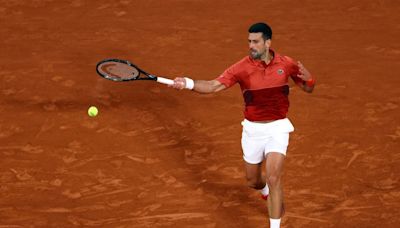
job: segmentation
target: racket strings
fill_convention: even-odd
[[[130,65],[124,64],[126,63],[113,62],[109,61],[111,62],[105,62],[99,65],[98,68],[99,73],[110,79],[118,81],[123,80],[133,79],[138,77],[140,73],[139,72],[136,68]]]

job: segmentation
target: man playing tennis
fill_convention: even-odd
[[[289,92],[288,77],[292,78],[296,84],[306,92],[310,93],[314,90],[315,81],[307,69],[299,62],[295,63],[291,58],[279,54],[270,49],[271,45],[272,31],[266,23],[256,23],[249,28],[249,55],[231,66],[215,79],[208,81],[177,77],[171,87],[178,89],[191,89],[200,93],[214,93],[230,87],[237,83],[240,85],[245,102],[242,136],[241,142],[245,164],[247,182],[249,187],[260,190],[263,198],[267,200],[271,228],[280,228],[280,219],[284,211],[281,177],[289,139],[289,133],[294,130],[293,126],[286,116],[288,111],[289,103],[288,96]],[[266,168],[266,177],[262,178],[262,163],[265,158]]]

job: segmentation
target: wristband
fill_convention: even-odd
[[[307,80],[309,81],[304,81],[305,85],[307,85],[309,87],[313,87],[315,84],[315,79],[311,78],[313,79]]]
[[[192,89],[194,88],[194,80],[190,79],[191,78],[184,77],[185,81],[185,89],[193,90]]]

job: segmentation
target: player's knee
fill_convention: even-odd
[[[271,175],[267,177],[267,182],[270,187],[270,188],[274,188],[279,187],[281,183],[281,179],[279,175]]]

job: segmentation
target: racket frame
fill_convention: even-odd
[[[120,82],[121,81],[144,80],[152,80],[157,81],[157,76],[153,75],[150,74],[144,71],[129,61],[128,60],[116,59],[105,59],[101,61],[96,65],[96,70],[99,75],[109,80]],[[102,63],[103,64],[108,62],[113,62],[122,63],[132,67],[138,70],[139,74],[137,77],[128,78],[124,78],[118,79],[112,77],[108,77],[99,71],[99,67]],[[147,78],[143,77],[141,79],[140,74],[144,74],[148,77]]]

